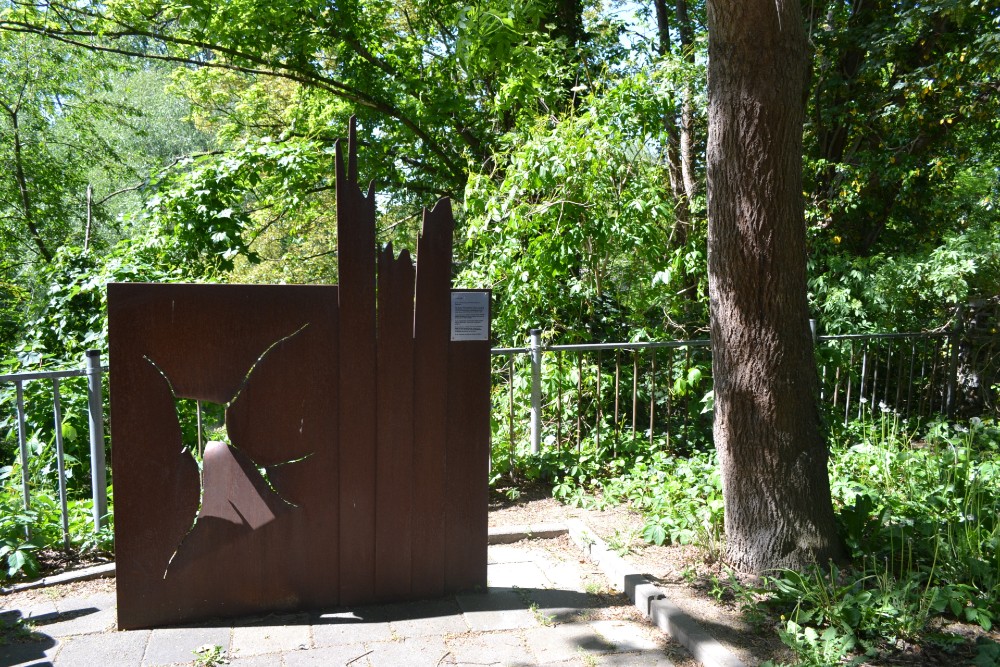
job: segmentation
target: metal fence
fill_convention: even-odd
[[[494,444],[537,454],[544,447],[582,447],[585,442],[598,447],[640,437],[652,444],[657,436],[682,449],[708,438],[712,421],[711,345],[708,339],[655,342],[543,346],[539,330],[532,330],[527,347],[494,348]],[[995,385],[1000,379],[1000,334],[976,335],[955,331],[884,334],[814,335],[819,381],[819,398],[829,414],[848,423],[852,419],[889,413],[909,420],[998,410]]]
[[[681,450],[709,439],[712,420],[711,346],[708,339],[653,342],[542,345],[540,331],[531,331],[528,347],[493,348],[493,447],[507,447],[510,456],[522,452],[539,453],[543,447],[561,450],[641,445],[661,438],[666,445]],[[971,335],[951,332],[814,336],[819,376],[819,398],[833,416],[846,422],[864,416],[890,412],[907,419],[974,411],[998,411],[996,385],[1000,380],[1000,334]],[[89,351],[82,369],[0,375],[0,384],[13,383],[16,395],[17,431],[24,508],[31,507],[24,386],[26,382],[51,381],[56,457],[65,546],[69,545],[60,380],[83,375],[87,378],[94,530],[102,528],[107,510],[103,421],[102,370],[98,351]]]
[[[13,383],[16,396],[16,416],[18,448],[21,466],[21,479],[23,506],[28,511],[31,507],[31,492],[29,474],[28,438],[24,397],[25,383],[36,381],[51,381],[53,406],[53,419],[58,483],[64,548],[69,549],[70,542],[63,433],[61,381],[67,378],[85,376],[87,380],[90,453],[90,465],[93,505],[93,522],[95,531],[99,531],[104,523],[107,512],[107,489],[104,438],[104,421],[102,379],[103,369],[99,351],[91,350],[86,353],[84,368],[58,371],[42,371],[0,375],[0,384]]]

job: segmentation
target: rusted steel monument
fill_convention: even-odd
[[[488,292],[451,290],[453,217],[447,199],[425,212],[415,268],[407,251],[376,250],[374,187],[364,195],[358,185],[355,131],[352,120],[346,171],[340,143],[335,156],[340,286],[294,286],[109,284],[110,386],[119,628],[130,629],[260,612],[434,597],[486,585],[490,366]],[[182,398],[222,404],[230,443],[210,442],[204,451],[203,471],[181,437],[176,400]]]

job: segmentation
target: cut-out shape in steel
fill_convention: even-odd
[[[192,559],[185,554],[192,550],[201,556],[233,541],[243,532],[257,530],[298,505],[283,497],[269,478],[268,466],[258,465],[251,456],[240,450],[229,433],[230,443],[210,441],[206,444],[200,466],[202,471],[199,508],[190,528],[167,563],[163,575],[165,580],[174,566],[181,567]],[[254,372],[271,352],[306,329],[307,324],[268,346],[250,368],[236,394],[225,406],[227,412],[254,379]],[[146,356],[146,360],[157,370],[167,384],[177,403],[178,398],[169,377],[153,360]],[[274,466],[303,462],[311,453],[270,464]],[[183,451],[195,458],[193,449],[182,444]],[[211,541],[202,537],[201,532],[211,534]]]

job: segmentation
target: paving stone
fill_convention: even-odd
[[[538,623],[533,613],[528,609],[528,605],[516,590],[491,588],[487,593],[461,595],[457,595],[456,599],[464,614],[466,622],[473,631],[488,631],[530,628],[537,627]]]
[[[27,620],[31,620],[33,624],[44,623],[55,618],[59,612],[54,602],[50,600],[42,600],[32,600],[28,603],[22,606],[17,610],[0,612],[0,623],[5,622],[5,617],[12,615]]]
[[[505,563],[488,566],[488,586],[495,587],[544,588],[551,587],[552,583],[543,573],[535,563],[529,561],[520,563]]]
[[[608,667],[674,667],[673,663],[660,651],[646,651],[635,653],[618,653],[596,657],[596,664]]]
[[[197,656],[194,650],[206,645],[219,647],[228,652],[230,645],[231,629],[226,627],[192,627],[188,628],[175,628],[153,629],[143,661],[144,667],[151,667],[195,660]]]
[[[488,566],[496,564],[519,562],[526,562],[530,560],[523,548],[512,545],[490,545],[488,548]]]
[[[289,652],[284,654],[284,667],[329,667],[345,665],[352,667],[370,667],[369,657],[374,651],[360,643],[324,647],[306,651]]]
[[[352,611],[339,611],[312,616],[312,637],[314,646],[320,647],[352,644],[366,642],[390,641],[393,637],[384,609],[377,607],[371,607]]]
[[[372,652],[366,656],[371,667],[436,667],[443,664],[448,664],[449,652],[443,637],[422,637],[397,641],[367,644],[366,647]],[[352,663],[352,667],[357,663]]]
[[[598,634],[610,643],[619,651],[640,651],[657,650],[661,648],[661,643],[651,636],[650,628],[635,622],[619,620],[592,621],[590,624]]]
[[[489,665],[499,667],[512,667],[526,665],[534,665],[535,661],[527,649],[521,634],[517,632],[494,632],[482,634],[469,634],[450,638],[446,638],[445,642],[450,654],[442,664],[471,665]]]
[[[80,607],[91,607],[99,609],[114,609],[117,604],[117,597],[115,592],[105,591],[90,594],[81,598],[60,598],[54,601],[60,612],[64,613]]]
[[[0,665],[19,667],[50,665],[53,657],[60,647],[60,643],[51,637],[44,635],[38,635],[38,640],[13,643],[0,646]]]
[[[547,558],[534,561],[553,588],[566,590],[585,591],[585,584],[582,574],[585,563],[559,561]]]
[[[585,654],[602,654],[614,651],[614,646],[599,636],[589,625],[580,623],[568,623],[525,631],[524,636],[529,648],[540,663],[556,662],[575,659]]]
[[[391,630],[395,636],[402,638],[427,637],[449,634],[460,634],[468,631],[468,627],[454,598],[390,605],[385,607]]]
[[[277,667],[282,664],[282,658],[281,654],[262,654],[260,655],[239,658],[228,657],[227,667]]]
[[[116,612],[114,608],[100,608],[89,603],[88,599],[82,599],[75,605],[59,605],[60,609],[58,616],[48,617],[34,621],[38,630],[54,637],[66,637],[76,635],[100,633],[109,630],[114,630],[117,626]]]
[[[59,667],[94,667],[98,665],[113,665],[117,667],[140,667],[150,634],[148,630],[113,632],[101,634],[90,634],[66,639],[54,662]]]
[[[592,604],[592,598],[587,594],[579,591],[554,589],[528,589],[526,593],[530,600],[536,604],[538,612],[548,618],[553,623],[564,623],[576,621],[581,610],[589,608]]]
[[[234,657],[243,657],[262,654],[296,650],[311,647],[309,617],[304,614],[287,616],[272,616],[252,621],[240,626],[234,627],[232,631],[231,652]]]

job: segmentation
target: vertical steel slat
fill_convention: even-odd
[[[841,369],[839,365],[835,369],[832,405],[835,408],[838,402],[840,386],[840,373]]]
[[[513,477],[514,473],[514,455],[515,447],[514,414],[514,368],[515,358],[512,354],[509,359],[510,362],[508,376],[509,412],[508,416],[509,422],[509,446],[508,459],[510,475]]]
[[[556,351],[557,373],[557,392],[556,396],[557,408],[557,437],[556,441],[557,447],[557,451],[561,453],[562,447],[562,420],[563,416],[562,407],[563,379],[562,352]]]
[[[890,339],[887,343],[887,359],[883,391],[883,400],[882,402],[888,406],[889,402],[889,388],[891,376],[893,353],[892,341]]]
[[[70,542],[67,499],[63,437],[62,430],[62,419],[60,389],[60,382],[59,378],[53,378],[53,402],[58,481],[58,488],[60,500],[64,550],[70,551]]]
[[[23,390],[23,383],[19,380],[15,380],[18,436],[19,450],[21,459],[22,477],[23,504],[25,510],[30,509],[30,500],[28,458]]]
[[[674,354],[675,350],[672,348],[668,348],[667,353],[667,385],[665,399],[666,399],[665,442],[666,449],[669,450],[671,446],[672,409],[673,405],[672,393],[671,388],[674,365]]]
[[[541,329],[531,329],[530,335],[531,382],[530,389],[530,435],[531,453],[536,454],[540,453],[541,439],[541,382],[542,362]]]
[[[107,488],[104,438],[102,372],[100,354],[99,350],[88,350],[85,354],[88,389],[88,407],[93,507],[92,514],[95,531],[99,531],[104,524],[107,507]]]
[[[825,393],[826,379],[827,367],[824,363],[821,370],[820,385],[820,394],[819,398],[821,402],[825,400]]]
[[[686,386],[687,380],[687,375],[691,368],[691,347],[685,348],[685,360],[684,377],[686,389],[684,397],[683,420],[683,436],[686,444],[688,441],[688,435],[690,408],[690,404],[691,388]]]
[[[619,410],[620,388],[620,372],[621,368],[620,361],[620,350],[615,350],[615,390],[614,413],[614,429],[613,456],[617,457],[617,446],[619,438]]]
[[[853,342],[852,340],[849,344],[850,353],[848,367],[846,371],[845,410],[844,425],[846,426],[849,422],[852,383],[851,378],[851,371],[854,367],[855,352]]]
[[[926,383],[927,357],[927,348],[928,342],[926,338],[922,342],[921,368],[918,378]],[[920,399],[918,405],[918,416],[924,416],[924,406],[927,402],[927,391],[922,387],[919,392]]]
[[[911,341],[911,342],[911,352],[909,368],[909,374],[907,387],[906,408],[906,417],[909,418],[911,413],[911,406],[914,377],[914,372],[916,357],[916,340]]]
[[[930,380],[927,384],[928,402],[928,408],[927,413],[929,414],[933,412],[934,399],[934,388],[936,384],[936,378],[938,374],[938,370],[940,349],[935,349],[935,350],[932,360],[930,376]]]
[[[582,364],[582,353],[577,353],[577,360],[578,379],[577,386],[577,448],[578,454],[582,452]]]
[[[903,367],[905,360],[905,352],[900,346],[897,350],[897,368],[896,389],[896,393],[894,401],[894,409],[897,414],[902,414],[902,393]]]
[[[653,442],[654,425],[655,403],[655,392],[656,370],[656,350],[651,348],[651,360],[650,401],[649,428],[649,444],[652,448]]]
[[[601,428],[602,404],[601,395],[602,373],[602,351],[598,350],[597,355],[597,364],[596,368],[597,372],[596,393],[596,408],[595,429],[596,433],[595,440],[595,451],[600,450]]]
[[[874,352],[873,359],[873,368],[872,385],[870,390],[871,394],[870,403],[870,410],[873,416],[876,408],[876,402],[878,387],[877,383],[879,374],[879,345],[878,341],[873,341],[873,348]]]
[[[859,384],[858,399],[858,408],[857,419],[861,418],[865,400],[865,396],[868,353],[868,344],[864,343],[862,355],[862,364],[861,375]]]
[[[638,358],[641,351],[637,350],[633,350],[633,376],[632,399],[632,438],[635,439],[637,426],[638,404],[638,394],[637,390],[638,386]]]

